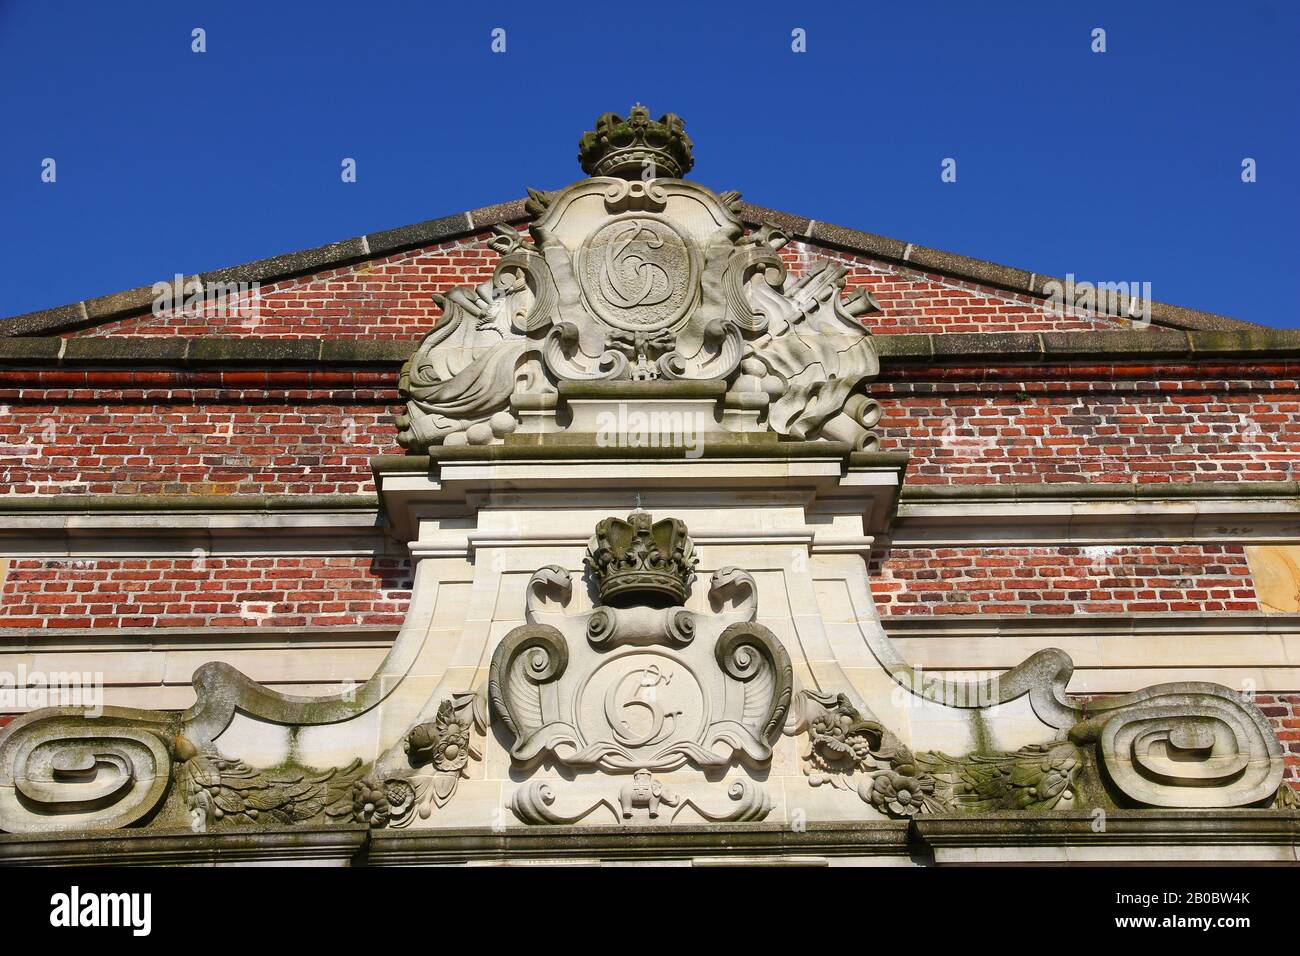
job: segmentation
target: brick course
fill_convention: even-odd
[[[1035,370],[1032,380],[1023,368],[994,371],[1020,377],[1007,380],[968,369],[968,380],[925,381],[925,369],[904,369],[870,388],[884,410],[877,430],[883,451],[906,451],[913,457],[906,476],[909,484],[1265,480],[1291,480],[1300,452],[1300,389],[1290,367],[1277,369],[1278,378],[1256,378],[1260,370],[1236,371],[1251,378],[1218,378],[1219,369],[1122,369],[1113,366],[1086,370],[1092,377],[1078,377],[1081,370]]]
[[[397,395],[389,391],[347,392],[300,390],[279,393],[183,389],[168,393],[90,392],[25,391],[0,420],[0,479],[7,494],[348,494],[374,491],[368,460],[375,454],[400,453],[391,421]]]
[[[1084,547],[897,548],[873,556],[870,569],[873,593],[881,615],[966,615],[970,614],[1035,615],[1197,612],[1258,612],[1259,606],[1243,547],[1224,545],[1161,545],[1157,546]]]
[[[301,558],[195,558],[104,559],[13,559],[0,594],[0,628],[238,627],[400,625],[410,598],[411,570],[409,560],[347,557]]]

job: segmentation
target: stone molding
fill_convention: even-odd
[[[1105,833],[1097,833],[1092,814],[1066,813],[1028,820],[1008,814],[967,814],[906,820],[811,822],[799,833],[782,824],[748,823],[636,827],[563,826],[375,831],[358,825],[196,834],[189,830],[50,833],[37,836],[0,834],[0,864],[13,865],[186,865],[253,863],[339,866],[482,865],[599,865],[606,862],[652,861],[697,866],[734,865],[816,866],[849,861],[869,865],[950,865],[1003,863],[1136,862],[1170,861],[1300,863],[1300,826],[1295,815],[1277,811],[1115,811],[1108,812]]]
[[[119,831],[112,833],[51,832],[35,836],[0,834],[0,865],[81,866],[149,866],[257,864],[339,866],[353,865],[366,845],[368,828],[361,826],[337,826],[274,831],[205,833],[199,835],[188,829],[164,831]]]
[[[1252,327],[1248,329],[1171,331],[1167,330],[1040,333],[880,333],[872,336],[883,364],[925,364],[975,367],[993,363],[1031,364],[1107,360],[1158,362],[1170,360],[1215,361],[1252,361],[1263,358],[1290,360],[1300,357],[1300,331]],[[301,367],[304,382],[311,368],[368,366],[389,369],[407,360],[420,344],[414,340],[351,341],[314,338],[287,339],[210,336],[116,336],[77,338],[28,336],[0,338],[0,363],[12,363],[23,368],[61,367],[212,368],[227,366],[273,367],[280,364]]]

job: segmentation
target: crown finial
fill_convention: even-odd
[[[625,118],[615,113],[604,113],[596,120],[596,130],[584,133],[580,140],[578,157],[584,171],[593,176],[612,176],[630,180],[649,178],[681,178],[693,167],[692,142],[686,134],[681,117],[671,113],[664,114],[657,120],[652,120],[648,109],[637,102]]]
[[[655,521],[649,512],[637,509],[626,518],[608,517],[599,522],[589,543],[584,563],[594,573],[602,603],[617,606],[647,605],[665,607],[680,605],[685,602],[687,587],[698,559],[684,521],[671,518]]]

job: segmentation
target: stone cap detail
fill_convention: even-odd
[[[1029,363],[1116,359],[1129,361],[1194,360],[1255,360],[1261,358],[1300,359],[1300,331],[1251,328],[1235,331],[1168,331],[1124,332],[877,334],[871,338],[885,364],[985,365],[998,362]],[[31,367],[116,366],[185,368],[242,365],[266,367],[280,365],[397,366],[418,348],[418,339],[363,341],[312,338],[288,339],[206,336],[184,337],[122,335],[65,339],[56,336],[0,337],[0,365]]]

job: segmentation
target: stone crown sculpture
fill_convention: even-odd
[[[605,113],[598,118],[595,131],[585,132],[580,140],[578,157],[584,171],[593,176],[609,176],[632,180],[644,179],[648,169],[651,177],[681,178],[693,167],[692,142],[684,131],[684,122],[675,114],[669,113],[651,121],[649,111],[638,103],[631,110],[626,119],[615,113]]]
[[[669,607],[683,604],[697,559],[685,524],[677,519],[664,519],[654,523],[651,513],[638,510],[631,513],[626,520],[611,516],[599,522],[589,543],[584,563],[594,573],[602,602],[612,606],[625,606],[629,604]]]

